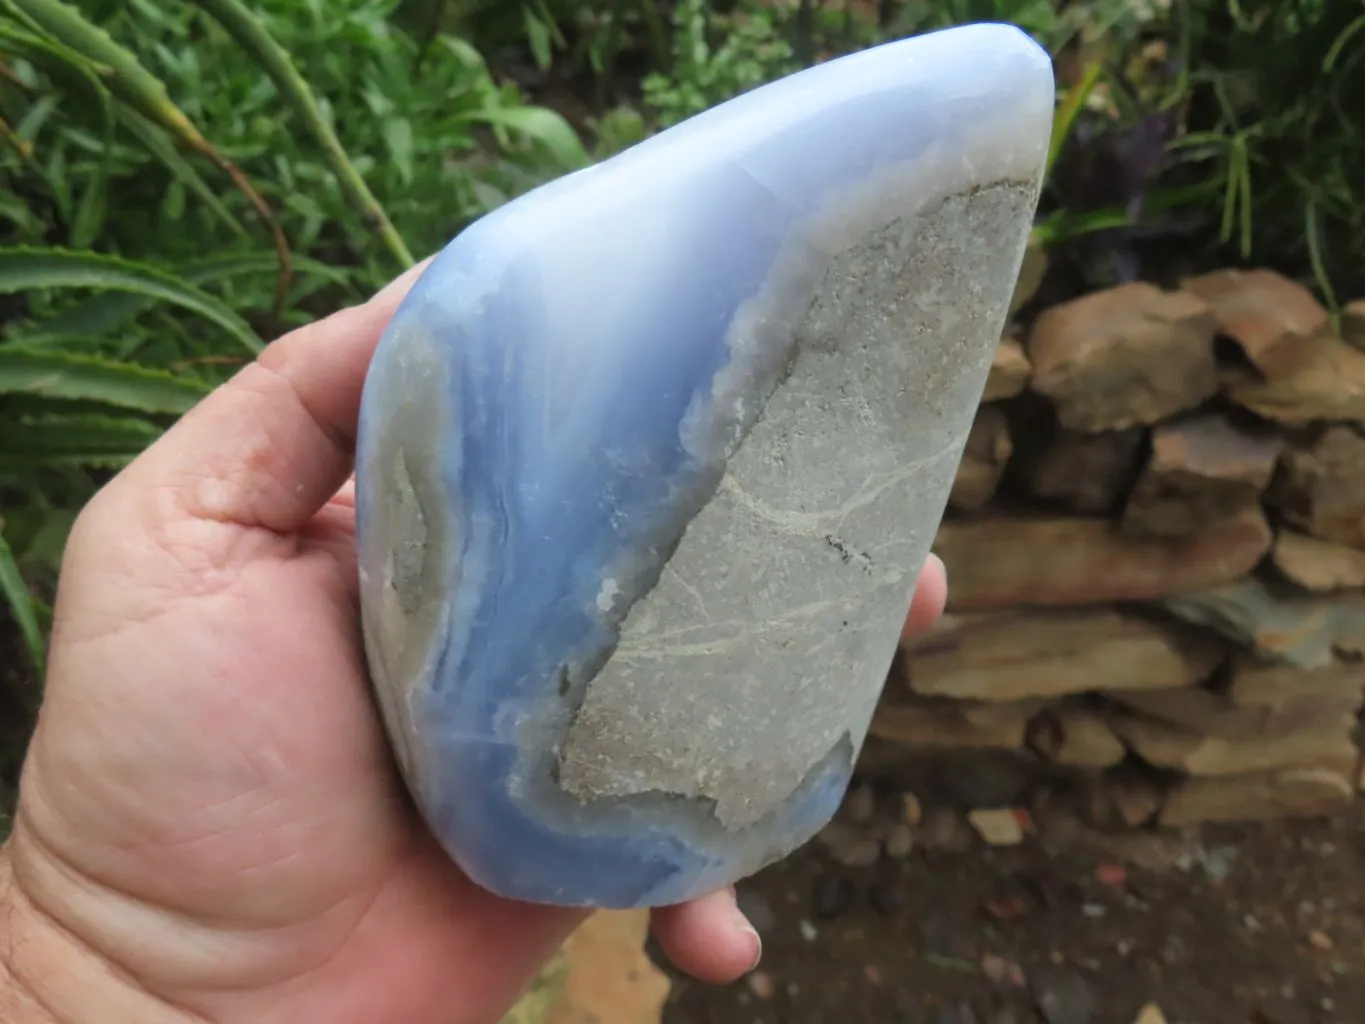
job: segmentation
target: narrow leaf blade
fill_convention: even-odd
[[[107,289],[136,293],[171,303],[195,313],[217,326],[254,354],[260,352],[265,345],[249,325],[219,300],[173,275],[153,266],[97,253],[50,248],[24,247],[0,247],[0,293],[14,293],[37,289],[70,287]]]
[[[7,602],[23,637],[31,660],[41,676],[44,669],[45,645],[32,598],[23,580],[11,549],[2,534],[0,534],[0,590]]]
[[[92,356],[54,350],[34,350],[15,345],[0,346],[0,394],[24,394],[56,399],[93,401],[145,412],[178,415],[187,411],[207,393],[208,387],[193,380],[129,363],[123,363]]]

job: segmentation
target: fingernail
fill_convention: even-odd
[[[757,931],[744,913],[736,904],[734,913],[735,919],[735,927],[746,936],[747,940],[752,944],[753,953],[745,972],[745,974],[755,969],[759,964],[762,958],[762,941]]]
[[[752,958],[745,972],[750,973],[758,967],[762,959],[763,947],[761,938],[755,929],[746,920],[741,928],[751,939],[753,951]]]

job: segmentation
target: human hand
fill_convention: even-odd
[[[198,406],[89,502],[72,531],[61,576],[45,699],[25,765],[14,832],[0,859],[0,1008],[6,1021],[346,1024],[493,1024],[585,914],[506,901],[477,888],[451,863],[421,824],[400,786],[368,690],[358,627],[351,467],[358,406],[365,370],[384,326],[420,268],[415,268],[369,302],[291,333]],[[755,965],[760,942],[727,891],[652,914],[655,935],[676,966],[707,982],[730,982]],[[906,630],[926,629],[942,612],[946,586],[941,562],[929,560]]]

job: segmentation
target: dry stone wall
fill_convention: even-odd
[[[1347,306],[1337,327],[1307,289],[1272,272],[1226,270],[1186,280],[1176,289],[1128,283],[1051,308],[1003,337],[935,548],[949,569],[949,612],[934,633],[907,642],[893,667],[859,768],[869,777],[909,758],[968,766],[1009,760],[1013,778],[1074,795],[1098,824],[1139,827],[1335,813],[1363,788],[1359,730],[1365,681],[1365,300]]]

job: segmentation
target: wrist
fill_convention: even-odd
[[[30,898],[16,879],[12,839],[0,847],[0,1020],[7,1024],[177,1024],[185,1024],[186,1018],[152,997],[45,914]]]

